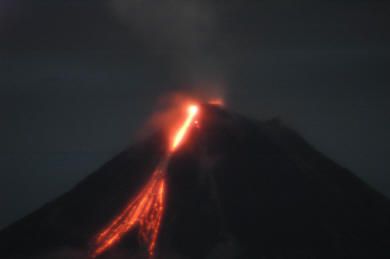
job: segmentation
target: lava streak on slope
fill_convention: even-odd
[[[188,132],[190,127],[199,113],[199,107],[196,105],[189,105],[187,108],[187,118],[181,125],[176,132],[166,155],[157,166],[149,180],[133,200],[130,201],[125,209],[106,227],[99,233],[93,242],[91,257],[95,258],[120,241],[123,236],[129,231],[138,226],[141,240],[147,244],[149,256],[153,256],[165,206],[166,180],[166,170],[171,156],[177,149],[183,141]]]
[[[188,131],[188,129],[191,124],[198,113],[199,109],[197,105],[189,105],[188,108],[187,113],[188,111],[188,116],[184,123],[182,125],[178,130],[175,135],[170,148],[170,152],[174,152],[178,146],[182,141],[185,135]]]

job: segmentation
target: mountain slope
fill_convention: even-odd
[[[163,258],[380,258],[389,256],[390,210],[389,200],[369,187],[347,170],[339,166],[314,149],[299,135],[276,120],[260,122],[251,120],[212,106],[204,105],[199,129],[194,128],[188,141],[173,158],[168,168],[168,190],[166,208],[159,240],[158,254]],[[11,258],[18,256],[29,258],[34,254],[39,258],[48,253],[54,254],[64,248],[77,249],[84,258],[92,237],[116,215],[137,192],[147,180],[162,154],[166,143],[162,135],[158,133],[121,153],[83,181],[69,192],[0,232],[0,257]],[[143,258],[146,253],[137,241],[136,232],[131,232],[118,246],[106,254],[106,258],[119,258],[123,253],[129,258]]]

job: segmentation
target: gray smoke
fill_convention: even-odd
[[[173,71],[177,76],[179,81],[181,80],[187,83],[193,83],[197,81],[218,81],[221,76],[221,66],[217,59],[215,52],[211,50],[212,46],[215,42],[217,21],[216,9],[209,1],[183,0],[168,0],[164,1],[142,0],[111,0],[114,13],[118,17],[143,39],[153,52],[159,56],[168,59]]]

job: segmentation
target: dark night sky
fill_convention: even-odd
[[[216,1],[172,0],[168,1],[92,0],[0,0],[0,144],[0,228],[37,208],[67,190],[84,177],[131,143],[139,127],[152,112],[159,97],[174,90],[221,93],[232,110],[261,119],[278,116],[288,125],[296,129],[320,151],[355,173],[380,191],[390,197],[390,125],[389,121],[390,101],[390,32],[390,4],[386,1],[353,0],[301,1],[274,0],[262,1]]]

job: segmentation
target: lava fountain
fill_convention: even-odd
[[[110,222],[94,239],[91,253],[91,257],[95,258],[103,253],[108,249],[119,242],[124,235],[136,227],[139,227],[139,235],[142,241],[147,245],[149,256],[153,257],[155,250],[156,243],[165,207],[166,181],[166,170],[171,156],[178,148],[183,141],[188,132],[190,127],[199,113],[199,107],[196,105],[189,105],[187,108],[187,117],[177,130],[173,138],[166,155],[159,163],[146,184],[141,190],[128,204],[125,209]]]

